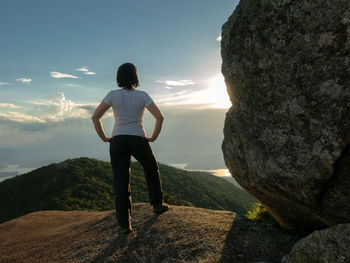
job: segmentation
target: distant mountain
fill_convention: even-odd
[[[110,163],[93,159],[81,157],[83,158],[69,159],[61,163],[41,167],[28,173],[4,180],[0,184],[0,223],[34,211],[47,210],[95,210],[100,211],[114,209],[114,195],[112,187],[113,177]],[[188,171],[161,164],[159,163],[163,190],[167,199],[175,204],[178,200],[185,200],[198,207],[220,210],[228,210],[242,214],[256,201],[248,193],[223,179],[206,172],[200,172]],[[131,188],[133,202],[148,202],[147,188],[141,165],[134,161],[132,165]]]

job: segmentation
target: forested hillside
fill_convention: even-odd
[[[69,159],[61,163],[48,165],[4,181],[0,183],[0,223],[33,211],[46,210],[108,210],[114,208],[114,197],[112,185],[113,180],[110,163],[93,159],[81,157],[83,158]],[[172,204],[180,200],[191,202],[193,206],[221,210],[228,210],[243,214],[256,201],[249,194],[223,179],[209,173],[188,171],[160,164],[160,170],[163,190],[167,198]],[[132,165],[131,188],[133,202],[148,202],[148,194],[142,167],[135,161]]]

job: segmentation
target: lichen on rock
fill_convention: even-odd
[[[249,192],[256,197],[284,227],[299,229],[319,229],[338,224],[350,222],[350,156],[349,152],[350,138],[350,48],[350,2],[346,0],[326,1],[322,0],[306,1],[241,0],[235,11],[223,26],[221,43],[222,69],[230,98],[233,105],[226,115],[222,148],[225,161],[233,177]]]

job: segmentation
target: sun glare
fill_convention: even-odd
[[[220,73],[212,78],[208,81],[208,88],[193,93],[190,100],[186,102],[188,103],[201,104],[205,105],[209,105],[210,108],[229,108],[231,105],[228,94],[227,93],[226,87],[223,76]]]
[[[164,96],[158,99],[157,100],[160,105],[173,106],[187,106],[195,108],[209,108],[228,109],[231,105],[224,80],[223,76],[221,74],[217,74],[217,75],[209,79],[202,81],[203,89],[199,90],[193,90],[189,89],[175,92],[170,96]],[[171,92],[174,89],[168,87]]]
[[[228,169],[219,169],[215,170],[210,170],[208,171],[214,173],[214,175],[222,177],[226,176],[227,177],[231,177],[231,174]]]
[[[208,95],[207,94],[209,100],[210,98],[213,102],[213,107],[218,108],[227,108],[231,107],[231,103],[227,91],[223,76],[220,74],[218,74],[210,80],[210,86],[208,90],[207,89]]]

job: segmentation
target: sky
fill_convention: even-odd
[[[150,0],[146,1],[94,0],[20,0],[1,0],[0,8],[0,180],[55,162],[60,162],[66,159],[85,156],[109,161],[108,144],[101,141],[95,132],[90,117],[96,107],[110,90],[118,88],[115,82],[116,69],[125,62],[132,62],[137,66],[141,84],[138,89],[145,91],[151,96],[163,113],[165,120],[158,140],[152,143],[152,147],[159,162],[191,170],[218,170],[226,169],[221,150],[225,114],[231,106],[221,72],[220,40],[221,28],[238,4],[238,0]],[[114,121],[111,109],[101,120],[107,135],[111,134]],[[146,133],[151,135],[155,120],[146,111],[144,120]]]

